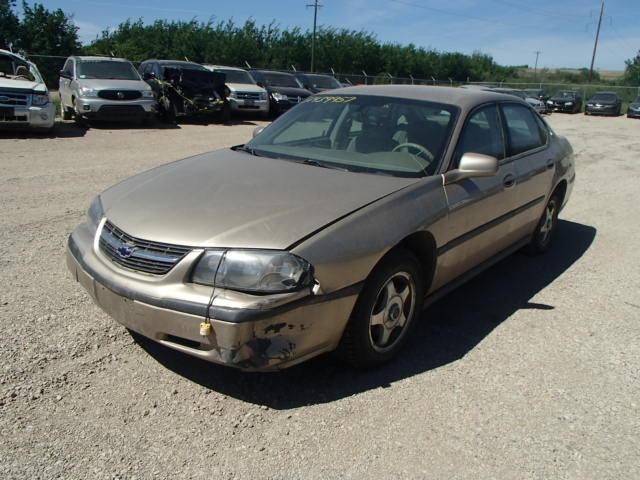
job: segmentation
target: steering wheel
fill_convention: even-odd
[[[402,143],[393,148],[392,152],[396,152],[402,149],[406,149],[407,152],[411,149],[417,150],[418,153],[413,155],[417,157],[421,156],[430,163],[434,160],[434,156],[428,149],[421,145],[415,143],[408,142]]]

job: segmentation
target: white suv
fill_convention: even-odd
[[[80,122],[92,120],[121,121],[142,121],[156,114],[156,101],[151,87],[143,80],[131,62],[121,58],[73,56],[68,58],[63,68],[60,72],[59,87],[63,120],[68,120],[73,116]]]
[[[55,105],[51,102],[48,90],[36,65],[9,51],[0,49],[0,129],[19,128],[32,128],[47,131],[53,128],[55,120]]]
[[[225,84],[229,91],[228,101],[233,112],[254,112],[259,113],[265,116],[269,114],[269,100],[268,95],[265,89],[257,85],[254,79],[249,72],[240,68],[215,65],[203,65],[210,70],[216,72],[224,73],[226,77]]]

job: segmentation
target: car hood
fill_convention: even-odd
[[[100,90],[108,90],[112,89],[119,90],[135,90],[142,91],[151,89],[147,83],[141,80],[124,80],[102,79],[78,79],[77,82],[80,87],[85,87]]]
[[[34,91],[40,93],[46,93],[47,89],[44,83],[22,80],[17,80],[5,78],[0,77],[0,89],[4,90],[4,91],[8,90],[25,91]]]
[[[226,83],[227,87],[232,91],[238,92],[261,93],[265,92],[265,89],[256,85],[239,83]]]
[[[590,99],[586,102],[590,104],[609,105],[616,105],[618,101],[614,100],[598,100]]]
[[[416,178],[405,178],[349,172],[295,163],[289,161],[255,156],[227,149],[200,155],[162,166],[130,178],[111,188],[101,194],[105,216],[114,224],[129,234],[142,239],[187,246],[284,249],[333,222],[380,198],[418,181]]]
[[[632,103],[628,106],[631,108],[637,109],[640,108],[640,103]]]
[[[530,97],[526,97],[526,102],[533,106],[542,106],[543,104],[544,103],[535,98]]]
[[[305,98],[313,94],[306,89],[293,87],[283,87],[269,86],[268,88],[269,92],[274,92],[282,94],[289,96],[299,96]]]

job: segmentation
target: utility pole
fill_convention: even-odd
[[[539,51],[535,51],[536,57],[534,71],[534,81],[537,77],[537,70],[539,55],[543,52]]]
[[[589,84],[592,81],[594,65],[597,48],[598,44],[601,25],[603,15],[604,11],[604,0],[602,0],[600,14],[598,23],[593,52],[590,70],[589,77]]]
[[[314,8],[313,32],[312,40],[311,61],[311,66],[310,70],[312,74],[315,69],[315,46],[316,36],[317,16],[318,8],[321,8],[322,6],[319,2],[319,0],[315,0],[310,4],[306,4],[307,8],[311,7]]]

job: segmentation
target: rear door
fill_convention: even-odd
[[[515,211],[513,217],[513,226],[515,234],[521,238],[533,231],[543,211],[547,196],[551,190],[556,165],[554,161],[554,153],[549,145],[550,134],[541,118],[528,107],[520,104],[512,103],[503,103],[501,107],[507,141],[507,157],[506,161],[512,164],[514,168],[516,185],[514,191]]]
[[[512,162],[505,161],[505,142],[499,110],[497,104],[490,104],[478,108],[470,113],[459,138],[452,164],[450,168],[455,169],[464,153],[477,153],[496,157],[499,161],[499,171],[495,176],[470,178],[444,186],[449,210],[449,239],[439,250],[439,263],[440,273],[437,287],[450,281],[510,246],[514,242],[510,214],[514,208],[515,169]]]

